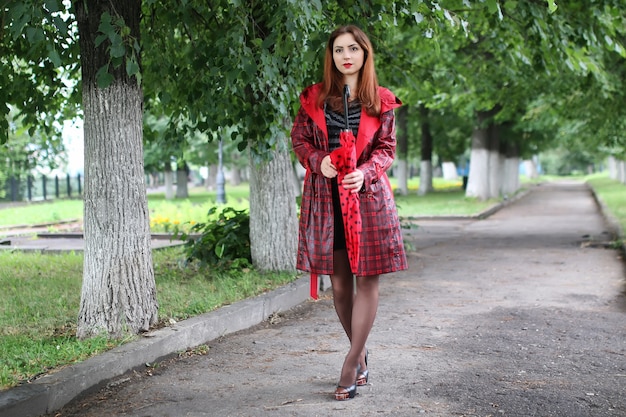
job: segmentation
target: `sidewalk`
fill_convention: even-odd
[[[348,345],[327,293],[318,302],[306,301],[307,279],[258,299],[247,300],[211,314],[183,322],[120,349],[27,385],[31,392],[17,408],[7,408],[5,398],[15,390],[0,394],[0,417],[34,415],[44,404],[53,416],[309,416],[407,416],[622,417],[626,415],[626,308],[624,265],[619,252],[607,249],[608,229],[588,187],[578,183],[563,183],[536,187],[530,194],[485,219],[421,220],[419,229],[407,231],[406,239],[414,248],[409,257],[410,270],[382,277],[380,308],[368,345],[370,356],[370,385],[360,388],[356,399],[337,403],[332,395]],[[271,319],[224,337],[225,327],[252,316]],[[68,398],[92,387],[86,380],[110,382],[100,390],[82,396],[61,409],[60,397]],[[172,347],[182,340],[203,347],[191,353]],[[154,364],[157,358],[178,352],[183,353]],[[51,379],[57,379],[54,396],[49,393]]]

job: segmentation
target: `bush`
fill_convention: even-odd
[[[193,225],[188,233],[180,233],[180,239],[185,241],[185,252],[188,263],[197,259],[203,267],[207,266],[224,271],[250,267],[252,263],[251,256],[249,232],[250,218],[247,210],[237,210],[231,207],[225,207],[218,215],[216,220]],[[209,218],[218,212],[218,207],[211,207],[208,213]]]

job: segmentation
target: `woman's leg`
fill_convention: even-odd
[[[357,277],[357,290],[352,305],[350,329],[351,333],[350,339],[351,343],[350,350],[346,356],[342,370],[340,385],[344,386],[353,384],[355,380],[356,367],[360,364],[361,370],[365,370],[364,355],[366,341],[373,326],[377,311],[379,296],[379,275],[374,276]]]
[[[351,328],[353,304],[354,293],[352,272],[350,268],[346,249],[334,251],[334,262],[333,260],[334,273],[330,276],[332,285],[333,298],[335,310],[349,340],[351,340],[352,336]]]

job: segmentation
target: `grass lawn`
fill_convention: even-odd
[[[619,224],[620,224],[622,232],[626,231],[626,185],[615,180],[610,179],[605,175],[594,175],[587,177],[587,182],[595,191],[597,196],[604,204]]]
[[[102,337],[81,341],[75,338],[76,324],[79,306],[82,279],[83,253],[71,253],[55,255],[0,251],[0,315],[0,389],[5,389],[61,366],[80,361],[124,343],[129,340],[112,340]],[[294,280],[296,274],[261,274],[254,271],[240,271],[236,276],[230,275],[210,274],[191,265],[181,266],[182,252],[180,247],[154,251],[154,263],[160,323],[167,323],[171,319],[179,321],[276,288]]]

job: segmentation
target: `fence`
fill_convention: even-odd
[[[73,177],[68,174],[63,177],[56,176],[52,177],[41,176],[36,178],[30,175],[25,178],[15,177],[11,177],[7,179],[3,187],[0,185],[0,201],[9,201],[13,202],[22,201],[35,201],[53,199],[77,197],[82,196],[83,184],[83,177],[79,174]],[[1,188],[5,189],[2,194]]]

